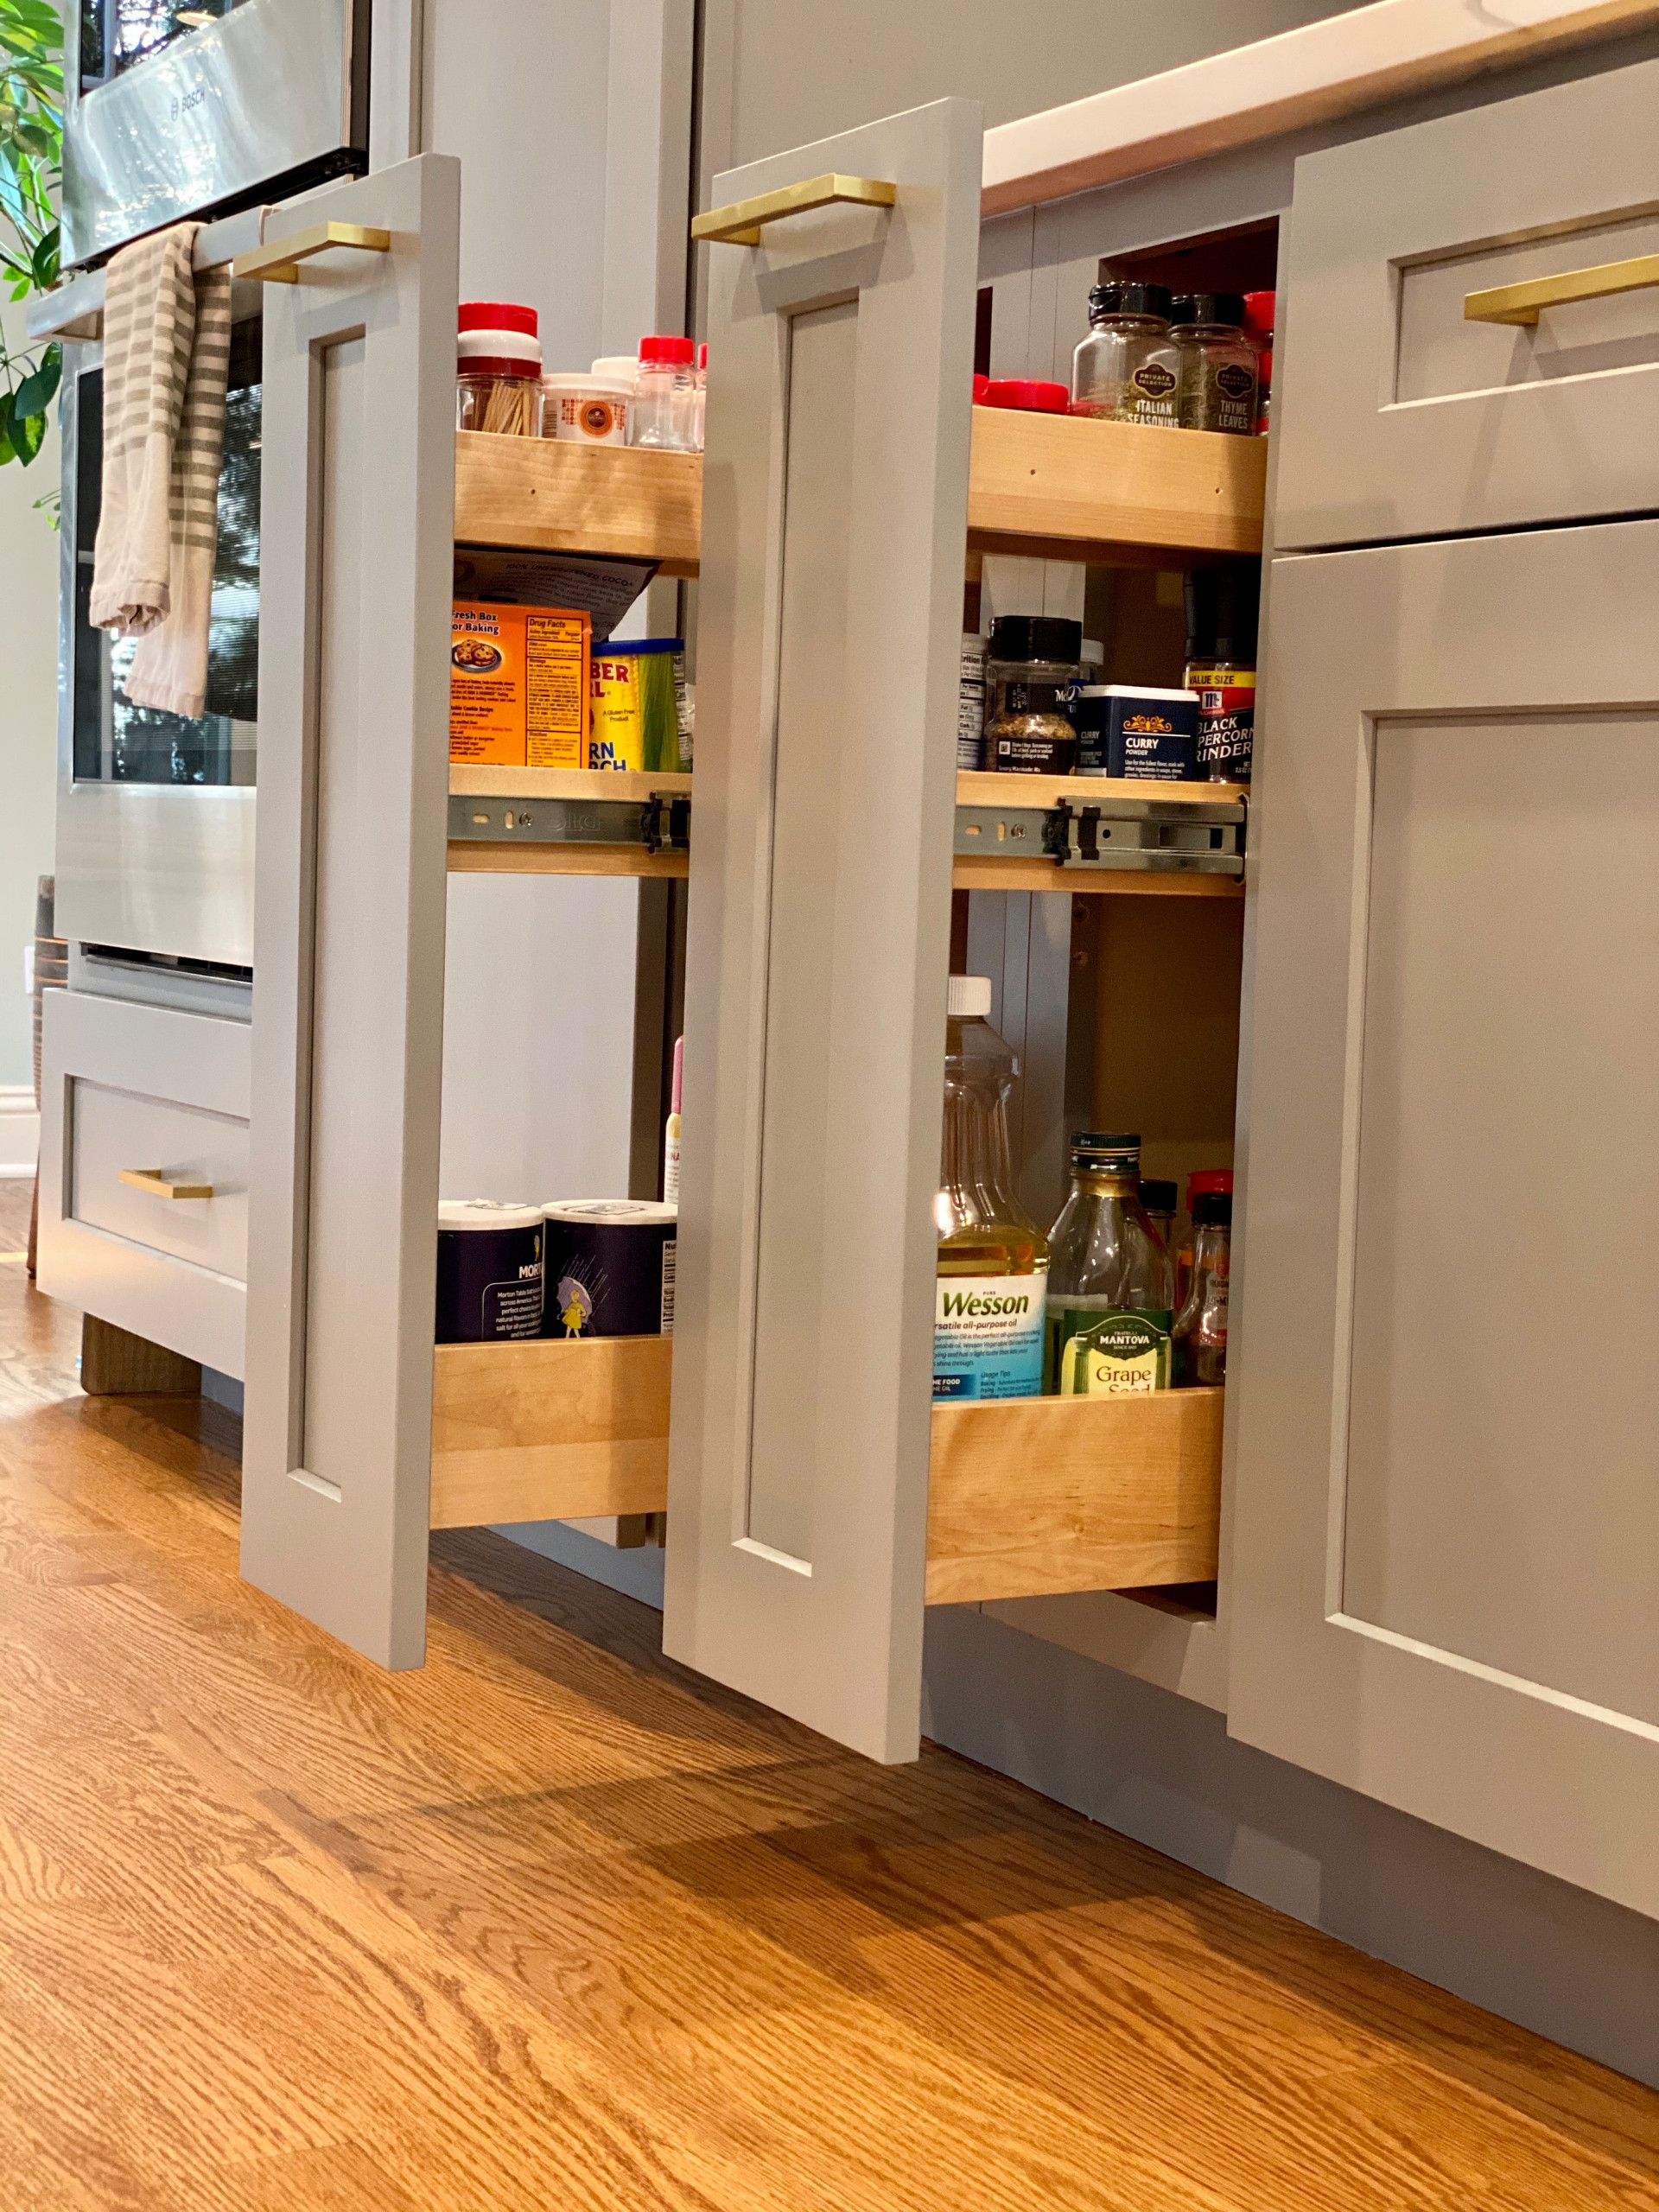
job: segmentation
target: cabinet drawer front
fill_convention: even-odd
[[[1638,512],[1659,506],[1659,62],[1649,62],[1306,157],[1296,165],[1287,296],[1274,404],[1281,422],[1274,537],[1278,548],[1337,546]],[[1485,297],[1550,279],[1555,302]],[[1489,318],[1535,313],[1535,323]]]
[[[73,1079],[69,1101],[70,1217],[241,1282],[246,1273],[248,1123],[245,1121],[83,1079]],[[164,1179],[212,1187],[212,1198],[175,1198],[122,1180],[123,1171],[158,1171]]]

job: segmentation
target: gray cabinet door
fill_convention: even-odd
[[[1252,1744],[1636,1909],[1659,1912],[1659,1276],[1647,1262],[1659,1239],[1659,521],[1276,560],[1258,810],[1259,878],[1240,1322],[1229,1388],[1236,1401],[1230,1728]]]
[[[913,1757],[918,1742],[942,1072],[981,140],[978,107],[950,100],[719,177],[714,198],[729,205],[834,172],[896,185],[893,211],[834,206],[766,228],[760,245],[710,249],[709,415],[699,616],[696,829],[690,869],[683,1154],[664,1646],[676,1657],[881,1759]]]
[[[264,368],[259,808],[256,874],[249,1272],[242,1562],[246,1578],[384,1665],[418,1665],[424,1646],[444,934],[460,165],[430,155],[288,206],[266,226],[270,241],[327,219],[391,232],[390,251],[335,251],[301,265],[301,282],[267,286]]]
[[[1654,60],[1306,156],[1297,162],[1274,404],[1279,424],[1274,541],[1279,549],[1347,545],[1659,509],[1659,267],[1639,289],[1542,308],[1535,327],[1465,319],[1469,295],[1659,255],[1659,62]]]

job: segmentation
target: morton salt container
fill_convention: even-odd
[[[626,1198],[550,1202],[542,1209],[546,1225],[547,1301],[543,1334],[556,1338],[672,1334],[677,1207],[668,1204]]]
[[[439,1209],[435,1339],[439,1343],[497,1341],[536,1338],[542,1333],[543,1225],[540,1207],[488,1200],[442,1201]]]

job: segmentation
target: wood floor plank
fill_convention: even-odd
[[[931,1747],[912,1770],[880,1770],[662,1658],[656,1615],[481,1531],[435,1541],[429,1665],[385,1675],[237,1580],[234,1433],[217,1408],[74,1395],[74,1319],[0,1272],[0,2212],[1659,2212],[1659,2099]]]

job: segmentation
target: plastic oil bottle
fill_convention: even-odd
[[[938,1240],[933,1395],[939,1402],[1034,1395],[1041,1391],[1048,1251],[1046,1241],[1021,1208],[1013,1185],[1006,1107],[1019,1072],[1016,1055],[987,1020],[992,999],[989,978],[956,976],[950,978],[941,1174],[935,1213]]]

